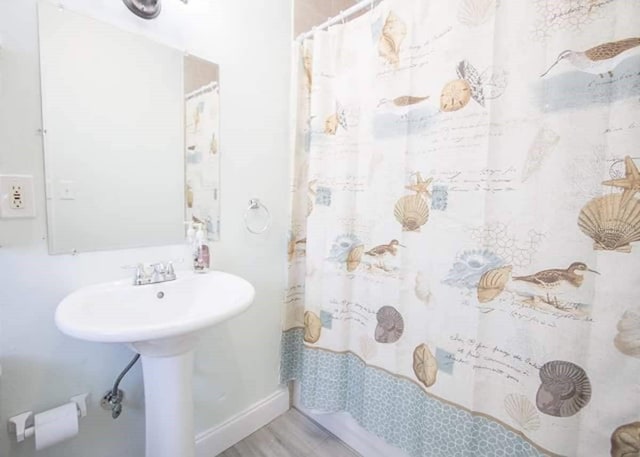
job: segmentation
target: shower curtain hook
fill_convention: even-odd
[[[341,9],[339,14],[341,18],[341,22],[343,26],[345,23],[345,17],[343,9],[342,11]]]

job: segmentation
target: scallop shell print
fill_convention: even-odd
[[[505,397],[504,402],[504,406],[505,410],[518,426],[527,431],[534,431],[539,429],[541,424],[539,415],[535,407],[532,403],[526,396],[519,394],[510,394]]]
[[[570,417],[576,414],[589,403],[592,391],[590,381],[585,371],[577,365],[567,361],[556,360],[544,364],[540,369],[539,375],[541,380],[541,384],[536,395],[536,406],[542,413],[556,417]]]
[[[492,17],[495,12],[496,4],[496,0],[463,0],[460,5],[458,12],[458,19],[460,23],[469,26],[478,26],[487,22]]]
[[[614,339],[614,343],[617,349],[622,353],[631,357],[640,358],[640,313],[628,310],[623,315],[617,325],[618,333]]]
[[[378,323],[375,330],[375,340],[380,343],[394,343],[398,341],[404,332],[404,321],[401,314],[393,306],[382,306],[377,313],[377,319]]]
[[[364,245],[358,245],[353,248],[349,253],[347,257],[346,265],[349,272],[355,271],[358,267],[360,265],[364,250]]]
[[[436,357],[432,353],[426,344],[421,344],[415,348],[413,355],[413,369],[416,376],[426,387],[430,387],[434,385],[437,379],[438,365]]]
[[[319,339],[321,335],[322,323],[320,318],[314,313],[310,311],[306,311],[304,314],[304,341],[311,344],[316,343]]]
[[[612,433],[611,440],[611,457],[640,457],[640,422],[633,422],[619,427]]]
[[[478,286],[477,295],[479,303],[485,303],[493,300],[504,291],[505,287],[511,276],[512,266],[505,266],[507,267],[496,268],[488,271],[481,276]]]
[[[392,65],[397,66],[399,63],[399,57],[400,47],[407,34],[407,28],[405,22],[397,15],[392,10],[387,17],[380,36],[378,48],[379,54],[385,61]]]
[[[405,196],[399,199],[394,208],[394,215],[397,221],[401,223],[403,231],[420,231],[420,228],[428,221],[429,215],[429,206],[426,200],[419,195],[411,195],[409,196]]]
[[[605,196],[593,199],[581,210],[578,220],[578,225],[582,232],[594,240],[594,249],[622,252],[627,253],[631,252],[631,243],[640,241],[640,203],[636,198],[622,205],[622,194],[610,194]]]

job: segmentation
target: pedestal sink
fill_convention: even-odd
[[[56,324],[63,333],[82,340],[105,343],[125,343],[141,356],[144,380],[146,427],[146,457],[195,457],[195,435],[193,421],[192,375],[194,351],[200,332],[246,310],[253,301],[255,293],[253,286],[242,278],[223,272],[196,274],[189,272],[178,272],[178,280],[134,287],[129,280],[100,284],[82,288],[66,297],[58,306],[55,317]]]

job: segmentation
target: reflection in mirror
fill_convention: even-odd
[[[197,218],[208,224],[211,239],[216,239],[219,231],[218,65],[185,55],[180,51],[87,17],[43,2],[39,6],[39,27],[47,208],[49,251],[53,254],[184,243],[184,221]],[[200,161],[192,156],[200,153]]]
[[[185,191],[187,211],[187,220],[204,223],[210,240],[218,239],[219,227],[219,194],[219,87],[218,66],[193,56],[186,56],[184,60],[185,76],[185,97],[186,187]]]

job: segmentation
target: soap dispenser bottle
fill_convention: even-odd
[[[209,271],[210,265],[210,251],[207,242],[206,230],[203,223],[197,223],[194,244],[194,252],[193,267],[195,272],[200,272],[200,273]]]

